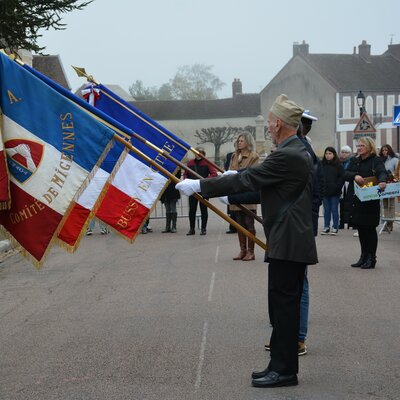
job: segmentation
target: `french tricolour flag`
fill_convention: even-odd
[[[143,224],[168,181],[169,180],[156,170],[151,168],[132,154],[128,154],[122,163],[115,176],[108,185],[105,196],[100,205],[96,213],[96,217],[107,224],[123,237],[131,241],[135,238],[138,232]]]
[[[168,180],[165,176],[140,157],[133,153],[129,153],[116,174],[114,180],[106,184],[104,198],[96,213],[96,217],[109,225],[118,233],[127,239],[132,241],[159,198]],[[86,89],[95,90],[95,108],[30,67],[26,65],[24,67],[59,92],[119,130],[129,137],[132,145],[147,156],[172,173],[176,171],[177,165],[132,136],[134,131],[148,141],[167,152],[180,161],[184,158],[191,146],[135,108],[102,85],[95,85],[89,84]],[[90,93],[85,93],[86,97],[90,98]]]
[[[123,161],[127,153],[123,145],[118,142],[116,142],[112,149],[108,152],[107,156],[94,176],[90,183],[74,203],[72,209],[58,234],[58,243],[69,251],[74,252],[78,247],[81,239],[85,232],[87,227],[95,213],[104,195],[107,181],[114,176],[119,166]]]
[[[13,239],[21,245],[25,255],[31,259],[37,267],[41,265],[53,239],[56,235],[64,217],[68,214],[74,196],[85,187],[91,172],[105,154],[114,135],[113,131],[95,120],[80,108],[4,55],[0,53],[0,105],[3,113],[2,130],[10,177],[11,209],[0,211],[0,222]]]
[[[127,239],[132,241],[151,212],[162,192],[168,182],[167,178],[143,159],[133,153],[129,153],[113,179],[110,183],[105,196],[96,213],[96,217],[109,225],[117,232]],[[103,85],[98,85],[93,88],[96,92],[95,107],[136,133],[159,148],[166,151],[177,160],[181,161],[191,146],[122,99]],[[177,165],[136,139],[132,138],[132,144],[143,153],[172,173],[177,169]]]
[[[100,203],[106,191],[105,187],[108,180],[114,176],[119,166],[123,161],[127,153],[126,149],[120,142],[115,142],[114,147],[110,150],[88,186],[86,187],[84,191],[74,203],[72,209],[64,223],[58,235],[58,244],[67,249],[68,251],[73,252],[77,249],[90,221],[95,214]],[[93,85],[89,85],[82,93],[84,97],[90,105],[94,106],[96,99],[99,95],[99,89],[94,89]]]

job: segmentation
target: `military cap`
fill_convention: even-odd
[[[285,94],[282,94],[277,97],[270,110],[274,115],[289,125],[293,127],[297,127],[299,125],[304,109],[288,98]]]

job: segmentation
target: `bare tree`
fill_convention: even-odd
[[[216,76],[211,71],[213,66],[202,64],[195,64],[191,66],[187,65],[179,67],[173,79],[170,80],[169,84],[173,98],[183,100],[203,100],[216,99],[218,98],[217,93],[225,84]]]
[[[246,131],[250,132],[254,137],[255,133],[255,127],[250,126],[246,126],[245,128],[232,127],[203,128],[200,131],[196,130],[195,136],[201,140],[197,143],[201,144],[206,143],[213,143],[215,148],[214,159],[215,157],[215,163],[219,164],[220,160],[220,149],[223,144],[230,142],[242,132]]]
[[[216,76],[211,72],[212,66],[201,64],[195,64],[191,66],[188,65],[179,67],[174,77],[164,84],[159,88],[155,87],[144,87],[142,80],[138,80],[129,87],[131,95],[138,100],[203,100],[218,99],[217,93],[225,84]]]
[[[155,87],[145,87],[142,81],[141,80],[137,80],[129,87],[129,91],[131,95],[134,99],[138,101],[145,100],[157,100],[158,96],[158,89]]]

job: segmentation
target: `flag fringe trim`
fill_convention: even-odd
[[[7,192],[8,198],[3,200],[0,200],[0,210],[7,210],[11,209],[11,200],[10,179],[10,174],[7,161],[7,157],[5,151],[3,140],[3,135],[2,131],[3,125],[3,114],[0,109],[0,135],[2,143],[2,145],[4,153],[4,161],[5,171],[7,175]]]
[[[24,248],[18,241],[18,240],[14,238],[11,233],[8,232],[4,227],[0,225],[0,231],[5,237],[7,239],[11,242],[12,247],[16,248],[16,249],[23,257],[23,258],[32,263],[34,267],[39,271],[42,267],[44,262],[50,248],[51,241],[43,256],[41,260],[38,260],[26,250]]]
[[[96,217],[96,220],[106,224],[110,229],[113,232],[119,237],[120,237],[129,243],[132,244],[134,243],[138,235],[141,231],[145,223],[150,217],[150,216],[156,207],[156,206],[164,192],[167,188],[169,184],[173,183],[173,181],[169,178],[163,188],[160,192],[149,211],[143,219],[143,220],[138,229],[135,235],[131,238],[129,238],[125,235],[121,233],[113,227],[107,224],[107,223]],[[175,175],[180,167],[178,165],[177,167],[174,171],[173,175]]]
[[[79,248],[82,239],[85,235],[88,227],[92,218],[95,218],[95,215],[103,200],[105,196],[110,185],[111,180],[114,178],[124,160],[129,152],[128,148],[125,148],[115,165],[108,178],[100,194],[88,216],[74,245],[70,245],[57,237],[56,238],[56,242],[58,246],[62,248],[66,251],[72,254]]]
[[[72,201],[68,208],[66,212],[61,220],[50,241],[40,260],[37,259],[22,246],[4,227],[0,227],[4,234],[10,241],[13,245],[18,246],[21,248],[20,252],[22,256],[33,264],[36,269],[40,270],[47,258],[49,253],[53,246],[53,245],[57,243],[57,237],[67,217],[70,213],[72,209],[73,205]],[[81,192],[85,189],[97,170],[99,166],[104,159],[114,142],[112,139],[107,145],[92,171],[90,172],[78,191]]]

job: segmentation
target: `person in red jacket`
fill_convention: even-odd
[[[194,159],[190,160],[187,164],[188,167],[196,172],[204,178],[217,176],[217,170],[208,163],[204,159],[197,155]],[[189,216],[190,228],[187,235],[195,235],[195,224],[198,201],[193,195],[189,197]],[[208,211],[207,206],[200,202],[201,220],[201,230],[200,235],[206,235],[206,230],[208,218]],[[196,179],[197,177],[185,171],[184,176],[185,179]],[[198,147],[195,149],[204,156],[206,155],[204,148]]]

